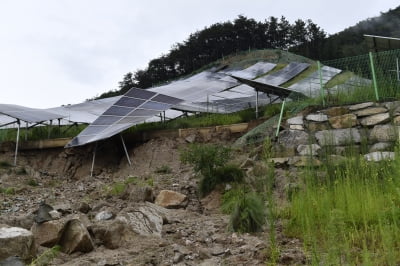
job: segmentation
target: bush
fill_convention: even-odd
[[[242,169],[239,166],[231,164],[230,164],[223,166],[216,169],[214,174],[217,181],[217,183],[238,182],[242,182],[244,177],[244,173]]]
[[[172,169],[167,165],[163,165],[161,166],[156,168],[155,173],[163,174],[167,174],[172,173]]]
[[[230,218],[229,228],[230,230],[242,233],[247,232],[256,232],[261,231],[266,219],[265,207],[263,202],[261,198],[256,193],[252,192],[246,193],[242,190],[235,196],[231,195],[232,202],[230,204],[234,205]]]

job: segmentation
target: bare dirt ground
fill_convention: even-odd
[[[204,199],[199,198],[196,190],[198,180],[190,167],[181,163],[179,157],[180,151],[189,144],[183,139],[165,139],[152,139],[146,143],[129,147],[128,151],[133,165],[128,164],[120,144],[112,142],[100,146],[97,153],[93,177],[89,176],[92,159],[92,146],[72,150],[54,149],[35,151],[23,151],[19,154],[18,167],[0,167],[0,188],[13,188],[13,193],[0,193],[0,223],[29,228],[33,225],[32,212],[37,209],[40,202],[44,201],[53,206],[58,206],[66,212],[86,216],[89,224],[97,212],[105,209],[118,213],[134,204],[132,198],[110,195],[108,189],[117,182],[122,182],[129,177],[134,177],[147,184],[151,184],[154,195],[165,189],[176,191],[188,195],[188,204],[186,208],[169,210],[170,220],[163,225],[161,236],[144,236],[132,234],[127,235],[117,249],[109,249],[102,245],[96,245],[95,249],[88,253],[73,253],[69,255],[60,253],[49,265],[265,265],[270,258],[268,228],[263,232],[255,234],[238,234],[227,231],[229,216],[222,214],[219,209],[220,199],[223,189],[216,190]],[[285,237],[279,225],[277,235],[280,252],[279,265],[305,264],[305,257],[301,249],[302,245],[299,240]],[[235,150],[235,162],[240,163],[246,160],[249,151]],[[13,151],[0,153],[0,161],[12,161]],[[83,202],[92,209],[86,214],[80,212]],[[157,173],[157,169],[168,165],[169,173]],[[285,172],[277,170],[282,177],[278,182],[282,183]],[[220,145],[229,145],[230,141],[221,141]],[[279,189],[285,184],[279,184],[277,191],[279,197]],[[38,250],[42,252],[47,249],[42,247]]]

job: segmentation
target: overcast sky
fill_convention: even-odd
[[[268,0],[254,0],[250,1],[238,0],[149,0],[143,1],[125,0],[0,0],[0,103],[15,104],[40,108],[55,107],[63,104],[78,103],[115,88],[125,73],[144,68],[150,60],[168,52],[173,44],[185,40],[189,34],[217,22],[233,20],[240,14],[262,21],[270,16],[279,17],[283,15],[292,23],[297,19],[311,19],[328,33],[333,34],[355,24],[361,20],[376,16],[400,5],[398,0],[336,0],[332,1],[312,0],[288,0],[284,1]]]

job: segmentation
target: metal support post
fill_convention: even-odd
[[[131,167],[131,163],[127,149],[123,138],[122,135],[120,135],[122,143],[125,153],[126,156],[129,164]]]
[[[25,127],[26,125],[25,132],[25,141],[27,141],[27,136],[28,138],[27,134],[28,136],[28,122],[26,122]]]
[[[318,73],[319,73],[320,87],[320,92],[322,100],[323,106],[325,106],[325,95],[323,82],[322,75],[322,70],[320,62],[321,61],[317,61]]]
[[[285,100],[283,100],[282,103],[280,114],[280,116],[278,122],[277,128],[275,136],[278,137],[280,129],[280,127],[282,120],[284,109],[285,104]]]
[[[18,127],[17,129],[16,144],[15,151],[14,162],[14,166],[16,166],[17,162],[18,148],[19,144],[20,130],[20,120],[17,120]]]
[[[375,91],[376,100],[379,101],[378,87],[377,82],[375,71],[373,57],[372,52],[369,52],[369,55],[371,67],[372,77],[373,79],[373,83]]]
[[[258,119],[258,111],[259,97],[258,91],[256,89],[256,102],[255,111],[256,119]]]
[[[96,154],[98,142],[96,142],[95,145],[93,153],[92,164],[91,166],[90,177],[93,177],[93,175],[95,160]]]
[[[50,124],[48,128],[48,137],[46,138],[50,139],[51,129],[53,120],[50,120]]]
[[[400,70],[399,59],[397,56],[396,61],[396,66],[397,76],[397,80],[400,81]]]

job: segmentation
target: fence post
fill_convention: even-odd
[[[325,106],[325,95],[323,83],[322,74],[321,64],[320,61],[317,61],[318,73],[319,73],[320,87],[320,93],[322,98],[323,106]]]
[[[278,122],[277,128],[275,136],[278,137],[280,129],[280,127],[283,115],[284,108],[285,104],[285,100],[283,100],[281,108],[280,115]]]
[[[379,101],[378,87],[377,82],[375,71],[373,57],[372,52],[369,52],[370,63],[371,67],[372,77],[373,79],[373,83],[375,91],[376,100]]]

